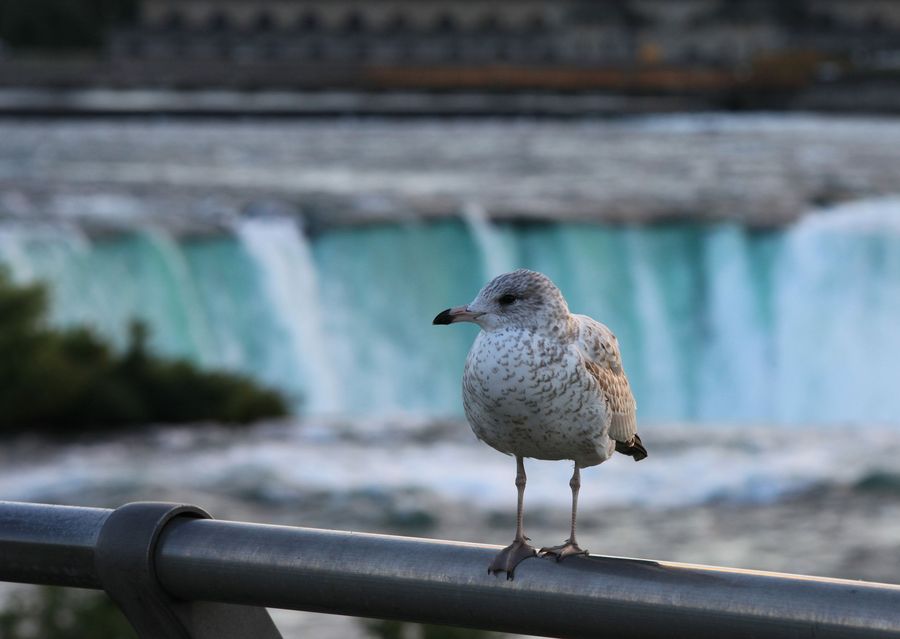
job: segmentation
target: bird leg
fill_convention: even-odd
[[[500,552],[494,559],[488,570],[489,574],[497,574],[501,572],[506,572],[508,580],[512,580],[515,568],[523,560],[536,555],[537,551],[528,543],[529,539],[523,533],[523,518],[524,492],[526,484],[526,477],[523,457],[517,455],[517,473],[515,482],[518,494],[516,535],[514,541]]]
[[[541,548],[540,552],[541,556],[551,555],[556,557],[556,561],[560,561],[566,557],[573,555],[588,555],[587,551],[581,549],[578,545],[576,539],[576,519],[578,494],[580,489],[580,469],[576,463],[572,477],[569,483],[572,493],[572,509],[570,538],[563,544],[558,546]]]

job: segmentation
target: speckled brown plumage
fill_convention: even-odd
[[[541,459],[572,459],[581,467],[596,465],[607,459],[615,449],[616,442],[630,446],[636,433],[636,406],[622,363],[617,341],[608,327],[586,316],[570,314],[562,294],[549,279],[538,273],[524,270],[498,277],[484,288],[468,309],[488,309],[478,323],[487,323],[470,350],[463,376],[463,398],[466,415],[477,437],[503,453]],[[518,309],[499,308],[495,300],[509,291],[516,291]]]
[[[463,401],[466,417],[478,438],[501,452],[516,456],[519,466],[520,503],[516,542],[502,552],[490,570],[507,572],[509,576],[528,548],[521,530],[521,499],[525,484],[523,457],[552,460],[571,459],[576,464],[572,480],[573,518],[571,537],[564,546],[544,549],[560,558],[582,552],[575,542],[575,512],[580,478],[579,469],[604,462],[617,450],[639,461],[648,455],[636,431],[636,405],[623,366],[617,340],[609,328],[587,316],[571,314],[559,289],[543,274],[522,269],[499,276],[487,284],[470,305],[448,309],[435,318],[436,325],[470,320],[483,328],[469,352],[463,375]]]

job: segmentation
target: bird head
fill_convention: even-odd
[[[509,327],[536,330],[553,326],[565,320],[569,313],[568,307],[560,291],[548,277],[538,272],[524,269],[520,269],[496,277],[485,285],[473,301],[467,305],[450,308],[443,311],[434,318],[433,324],[449,324],[459,322],[474,322],[486,331]]]

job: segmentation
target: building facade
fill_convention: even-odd
[[[831,55],[872,55],[898,48],[900,36],[900,2],[890,0],[405,0],[143,0],[140,21],[135,27],[115,32],[107,48],[112,58],[209,62],[218,60],[354,67],[477,67],[494,66],[591,68],[682,67],[741,70],[775,55],[793,55],[811,51]]]

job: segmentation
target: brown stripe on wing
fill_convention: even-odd
[[[623,443],[630,443],[636,431],[636,405],[627,378],[623,372],[617,372],[586,359],[585,364],[588,371],[597,381],[603,396],[611,420],[609,434],[615,441]]]

